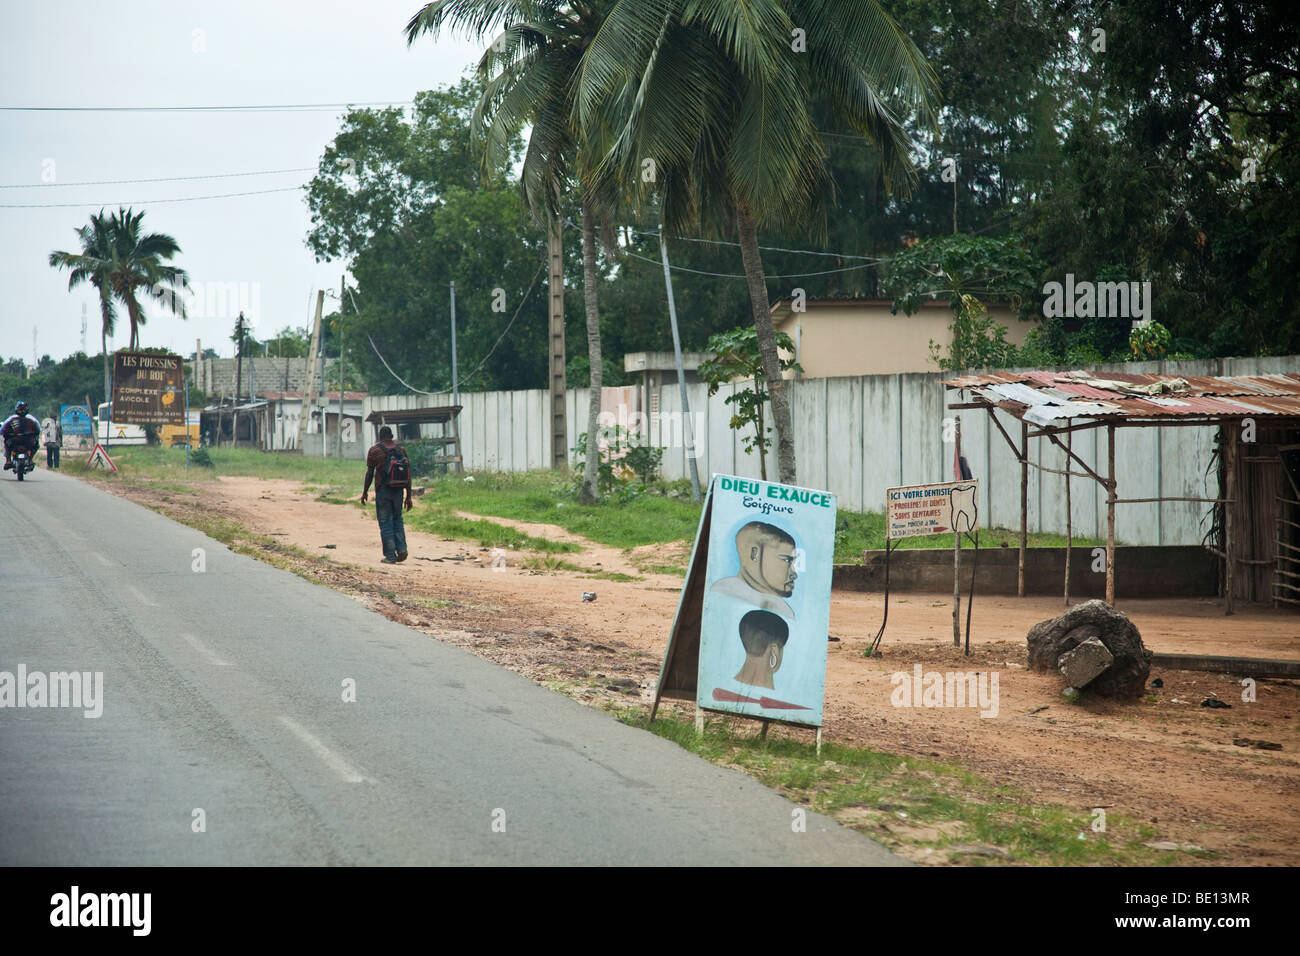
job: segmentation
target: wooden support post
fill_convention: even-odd
[[[1020,533],[1018,557],[1018,578],[1017,593],[1019,597],[1025,597],[1025,569],[1027,542],[1027,489],[1029,468],[1028,463],[1028,423],[1022,421],[1020,457],[1021,464],[1020,507]]]
[[[760,739],[766,740],[771,721],[767,720],[763,720],[760,735]]]
[[[1116,499],[1115,428],[1114,423],[1107,423],[1108,468],[1107,491],[1107,536],[1106,559],[1106,603],[1114,608],[1115,602],[1115,503]]]
[[[561,225],[558,219],[550,228],[548,238],[550,325],[549,372],[552,470],[566,471],[568,467],[566,388],[566,355],[564,309],[563,258]]]
[[[1065,482],[1065,495],[1067,540],[1065,548],[1064,589],[1064,606],[1069,607],[1070,564],[1071,556],[1072,532],[1071,477],[1069,473],[1069,456],[1072,452],[1072,432],[1067,432],[1067,452]]]
[[[961,533],[954,528],[954,544],[953,557],[954,573],[953,596],[953,636],[954,646],[960,647],[961,643],[960,632],[960,576],[959,572],[961,543]]]
[[[704,730],[704,711],[697,706],[695,713],[695,730],[697,734],[703,734]]]
[[[1233,532],[1236,479],[1237,447],[1236,432],[1226,421],[1222,427],[1225,478],[1224,499],[1224,587],[1225,615],[1234,615],[1235,544]]]
[[[298,448],[305,453],[305,435],[307,434],[311,411],[316,398],[317,374],[317,356],[321,340],[321,329],[324,295],[324,290],[318,290],[310,347],[306,388],[302,402],[299,423]],[[322,442],[325,440],[322,427]]]
[[[816,754],[818,758],[820,758],[822,747],[822,728],[819,726],[816,731]]]
[[[954,572],[953,599],[953,639],[955,647],[960,647],[961,643],[960,628],[960,566],[961,532],[954,526],[954,550],[953,554]],[[955,435],[954,466],[953,481],[960,481],[962,477],[960,466],[961,454],[961,421],[959,417],[955,420]]]

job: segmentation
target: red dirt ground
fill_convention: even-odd
[[[972,626],[972,655],[966,658],[951,645],[951,594],[893,596],[880,659],[861,657],[882,618],[880,595],[834,592],[825,711],[825,736],[894,753],[954,760],[996,783],[1012,785],[1036,801],[1065,805],[1086,816],[1094,806],[1158,826],[1161,840],[1195,844],[1216,853],[1215,864],[1297,865],[1300,861],[1296,812],[1300,804],[1300,690],[1295,682],[1258,680],[1256,703],[1244,703],[1239,678],[1213,673],[1152,670],[1165,684],[1152,699],[1128,705],[1096,700],[1066,704],[1059,675],[1027,671],[1024,635],[1034,623],[1062,613],[1061,598],[976,597]],[[524,570],[521,554],[506,552],[506,567],[494,569],[487,549],[407,530],[411,559],[399,566],[382,565],[373,511],[318,502],[294,482],[225,476],[204,490],[201,506],[193,496],[107,485],[114,490],[173,513],[197,507],[230,517],[256,533],[334,561],[312,573],[397,621],[549,684],[589,702],[642,700],[656,678],[682,584],[679,577],[641,572],[636,562],[685,563],[683,545],[638,549],[635,554],[593,544],[551,526],[504,521],[535,534],[584,542],[585,550],[562,558],[590,570],[639,575],[635,583],[594,579],[575,572]],[[1250,607],[1227,619],[1213,599],[1122,602],[1151,651],[1300,659],[1300,616],[1292,612]],[[1000,676],[999,714],[987,720],[970,708],[893,708],[890,675],[918,663],[926,670],[996,670]],[[1236,737],[1281,743],[1280,752],[1234,746]],[[1200,707],[1211,696],[1231,704],[1231,710]],[[585,591],[597,592],[595,602],[582,603]]]

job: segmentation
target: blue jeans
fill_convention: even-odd
[[[384,556],[390,559],[396,559],[398,555],[407,551],[402,511],[405,489],[381,487],[375,491],[376,513],[379,525]]]

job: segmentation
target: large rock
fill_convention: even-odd
[[[1039,670],[1058,670],[1062,657],[1086,641],[1098,639],[1114,659],[1111,665],[1087,686],[1090,691],[1104,697],[1135,699],[1144,693],[1150,669],[1151,653],[1145,649],[1137,628],[1126,616],[1100,600],[1090,600],[1071,609],[1059,617],[1036,624],[1027,635],[1029,667]]]
[[[1093,637],[1084,641],[1062,655],[1058,662],[1059,669],[1069,685],[1078,688],[1085,687],[1108,669],[1113,663],[1113,656],[1099,638]]]

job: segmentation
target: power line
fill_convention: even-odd
[[[461,386],[480,370],[504,339],[531,293],[536,283],[547,263],[543,261],[533,278],[528,288],[507,325],[492,347],[476,367],[460,381]]]
[[[878,258],[840,253],[762,246],[758,246],[759,250],[847,259],[855,259],[870,262],[883,262],[889,260]],[[739,247],[738,242],[679,236],[673,236],[673,240]],[[657,236],[658,232],[635,230],[636,234],[647,236]]]
[[[844,268],[797,274],[765,275],[765,279],[799,278],[841,273],[870,267],[889,260],[878,260]],[[741,279],[748,278],[746,274],[724,274],[699,270],[677,265],[670,265],[673,270],[711,277]],[[626,250],[626,254],[631,256],[657,265],[661,265],[660,261]]]
[[[300,186],[293,186],[254,191],[198,196],[130,201],[50,203],[34,204],[0,204],[0,209],[65,208],[107,207],[116,206],[122,207],[143,206],[231,198],[299,191],[306,187]]]
[[[535,274],[514,313],[499,337],[476,367],[459,381],[461,386],[479,372],[507,335],[535,287],[537,281],[546,265],[545,260]],[[373,350],[384,366],[395,379],[413,393],[429,395],[444,393],[451,389],[444,389],[437,391],[424,391],[417,389],[398,376],[380,352],[371,337],[367,335]],[[354,312],[358,311],[353,297]],[[351,297],[351,289],[347,290]]]
[[[367,333],[367,338],[380,361],[392,376],[400,383],[410,391],[417,394],[433,395],[438,393],[432,392],[426,392],[415,388],[404,380],[393,370],[375,344],[371,336]]]
[[[17,184],[0,184],[0,188],[31,188],[70,187],[96,185],[131,184],[159,182],[172,182],[245,177],[311,171],[316,167],[299,167],[282,169],[205,175],[112,180]]]
[[[341,103],[276,104],[221,106],[176,106],[114,107],[104,106],[82,107],[22,106],[0,106],[0,112],[96,112],[107,113],[130,112],[153,112],[157,113],[180,112],[270,112],[331,110],[385,106],[406,106],[414,104],[411,100]]]

